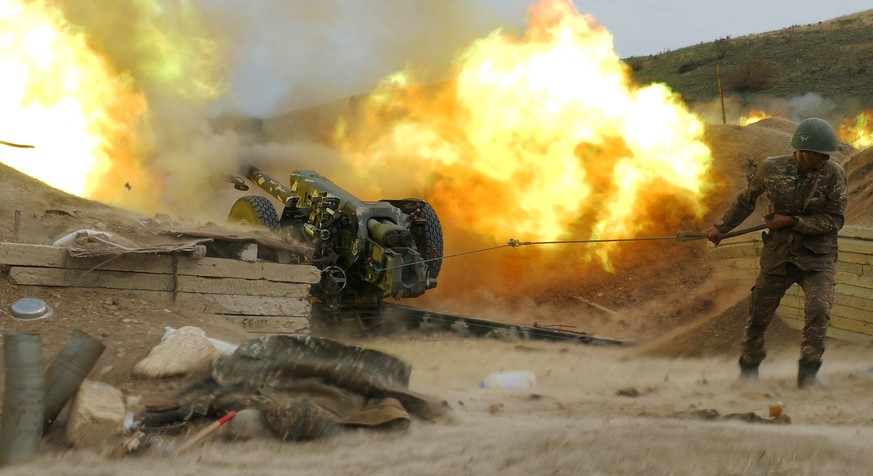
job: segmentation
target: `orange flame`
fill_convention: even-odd
[[[116,73],[107,62],[89,48],[85,37],[77,32],[55,11],[42,2],[21,2],[14,0],[0,0],[0,69],[3,73],[0,83],[0,109],[4,110],[0,122],[0,135],[34,145],[34,149],[0,149],[1,161],[64,191],[82,196],[89,195],[99,183],[95,181],[123,156],[132,155],[129,144],[135,143],[132,132],[146,108],[145,97],[132,87],[130,77]]]
[[[416,85],[411,69],[391,76],[359,105],[354,103],[336,130],[336,141],[357,163],[362,177],[395,177],[403,186],[394,187],[393,194],[425,189],[444,221],[460,224],[462,237],[484,236],[483,243],[505,243],[510,236],[528,240],[560,240],[650,236],[655,231],[678,226],[681,221],[700,218],[705,212],[704,200],[712,154],[702,140],[704,126],[665,85],[637,86],[613,49],[611,34],[565,0],[543,0],[531,7],[529,29],[523,38],[514,38],[499,30],[479,40],[456,57],[454,78],[441,84]],[[613,267],[608,256],[620,248],[605,245],[572,253],[584,262],[597,256],[605,269]],[[448,251],[470,245],[469,240],[447,244]]]
[[[746,126],[760,121],[768,118],[773,117],[768,113],[761,110],[752,110],[745,116],[741,116],[738,120],[738,125]]]
[[[130,0],[105,3],[28,0],[0,0],[0,111],[0,139],[35,145],[33,149],[0,148],[0,161],[68,193],[141,210],[154,210],[160,203],[166,172],[148,162],[154,150],[153,132],[161,126],[153,111],[150,96],[157,96],[171,103],[198,97],[215,97],[222,87],[212,76],[218,56],[211,53],[209,40],[199,36],[196,12],[183,5],[172,7],[157,4],[152,0]],[[133,194],[128,193],[132,185],[137,191]]]
[[[865,149],[873,146],[873,109],[859,113],[856,117],[844,120],[837,129],[837,134],[840,139],[859,149]]]

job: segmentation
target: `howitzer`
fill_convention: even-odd
[[[375,309],[385,297],[401,298],[415,297],[436,286],[443,253],[443,241],[441,224],[433,208],[425,200],[417,199],[362,201],[312,170],[300,170],[290,173],[290,187],[286,187],[254,166],[246,165],[241,174],[284,205],[280,214],[268,198],[255,195],[245,196],[234,202],[229,215],[229,222],[245,225],[265,227],[295,241],[310,244],[313,252],[303,260],[322,270],[322,280],[311,288],[311,295],[333,310],[350,308],[356,310]],[[240,178],[230,177],[236,189],[243,189]]]

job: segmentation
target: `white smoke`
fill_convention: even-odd
[[[790,118],[798,122],[809,117],[817,117],[824,118],[832,116],[838,107],[837,103],[822,96],[816,93],[807,93],[801,96],[792,98],[788,101]]]
[[[212,26],[233,47],[231,90],[216,107],[216,111],[261,116],[276,115],[333,101],[373,90],[380,78],[414,64],[423,79],[438,79],[443,77],[455,53],[473,40],[501,27],[523,28],[527,9],[532,0],[444,0],[436,2],[428,0],[380,0],[358,1],[336,0],[262,0],[249,4],[228,0],[194,0]]]

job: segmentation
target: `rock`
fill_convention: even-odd
[[[80,449],[84,448],[100,450],[117,446],[123,435],[124,429],[125,407],[123,395],[121,391],[110,385],[102,382],[85,380],[79,388],[71,409],[66,430],[66,436],[69,443],[73,446]]]
[[[164,338],[161,343],[154,347],[148,355],[134,366],[133,373],[141,377],[156,378],[180,375],[188,375],[208,370],[213,360],[220,355],[203,330],[192,326],[185,326],[175,331]]]

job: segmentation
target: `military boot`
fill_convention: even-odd
[[[758,373],[759,368],[759,364],[749,364],[745,363],[741,360],[739,363],[740,369],[740,380],[748,381],[751,380],[757,380],[759,376]]]
[[[818,371],[821,366],[821,362],[809,362],[799,361],[797,382],[798,388],[806,388],[820,385],[820,381],[816,377]]]

